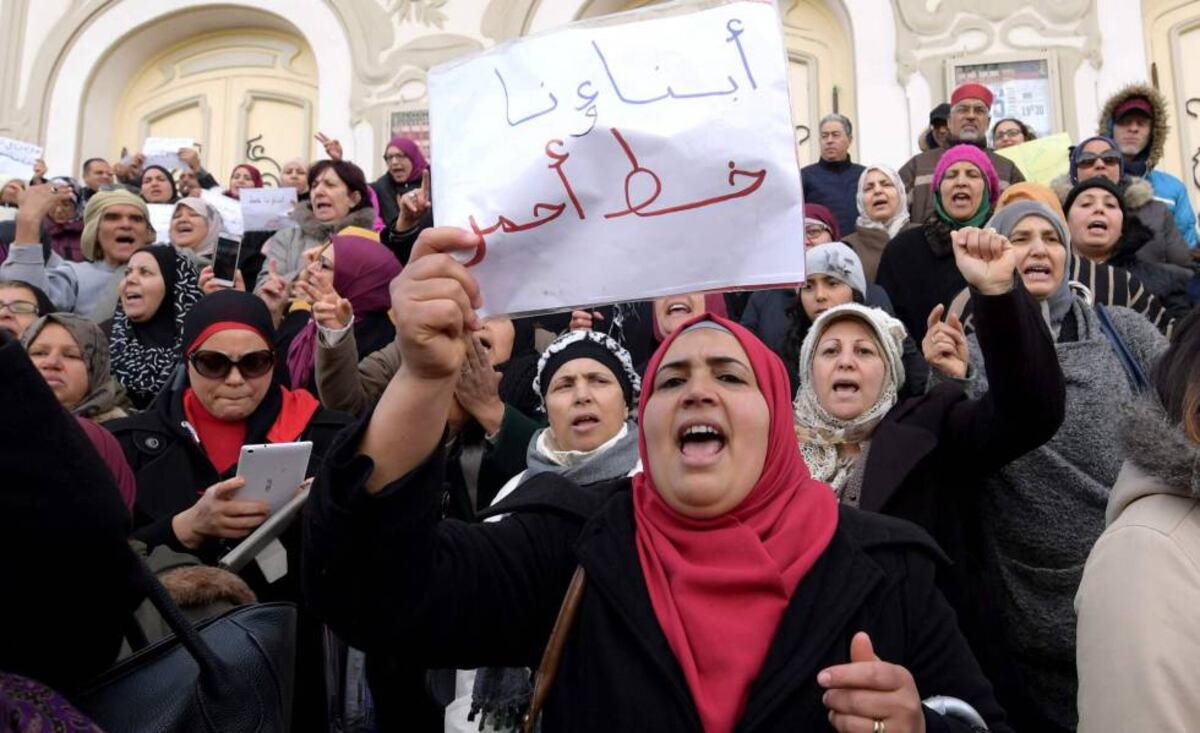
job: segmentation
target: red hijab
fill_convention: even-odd
[[[658,349],[648,364],[639,406],[639,423],[644,425],[644,410],[654,391],[654,374],[672,343],[694,322],[708,319],[728,329],[745,349],[771,415],[766,457],[761,475],[743,502],[727,514],[709,519],[694,519],[678,514],[662,499],[652,480],[644,428],[638,441],[642,460],[647,469],[633,478],[637,551],[655,615],[682,669],[706,733],[729,733],[744,713],[750,688],[759,673],[782,617],[798,584],[828,546],[838,525],[837,501],[829,487],[811,478],[794,435],[789,377],[781,360],[749,331],[729,320],[706,313],[678,329]]]
[[[260,171],[253,165],[244,163],[236,166],[231,170],[231,177],[237,170],[242,169],[249,173],[254,183],[254,188],[262,188],[264,180]],[[225,195],[234,198],[239,198],[238,191],[230,189],[225,191]]]

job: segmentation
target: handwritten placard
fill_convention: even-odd
[[[296,223],[289,217],[297,201],[297,190],[291,186],[282,188],[243,188],[238,190],[243,220],[244,231],[274,231],[292,226]]]
[[[226,196],[214,189],[201,191],[201,197],[215,207],[222,217],[222,235],[228,238],[240,240],[244,233],[241,204],[239,200]]]
[[[1070,172],[1069,153],[1072,142],[1069,133],[1060,133],[1052,136],[1035,140],[995,151],[999,155],[1006,157],[1015,163],[1024,176],[1025,180],[1049,185],[1055,178]]]
[[[475,229],[487,243],[470,264],[485,294],[485,313],[530,313],[700,291],[794,283],[805,279],[800,181],[789,109],[785,53],[776,4],[752,1],[710,2],[653,8],[508,42],[484,53],[435,68],[430,73],[433,202],[437,224]]]
[[[182,169],[186,165],[179,156],[179,150],[186,148],[193,148],[194,140],[190,138],[177,138],[147,137],[141,150],[145,158],[144,166],[158,165],[172,171]]]
[[[150,222],[156,233],[156,243],[170,243],[170,226],[175,208],[173,204],[152,204],[146,204],[150,218]]]
[[[32,178],[34,165],[43,155],[42,148],[33,144],[3,137],[0,137],[0,176],[16,177],[26,180]]]

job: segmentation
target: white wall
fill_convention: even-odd
[[[124,0],[100,14],[82,30],[71,47],[60,60],[58,77],[52,81],[45,134],[48,167],[52,171],[72,170],[79,161],[79,127],[88,123],[83,117],[84,105],[92,73],[112,50],[140,27],[182,10],[196,8],[195,3],[188,0]],[[319,77],[318,128],[342,140],[349,158],[357,157],[350,120],[350,100],[352,65],[349,42],[338,18],[322,0],[229,0],[229,4],[260,10],[286,19],[305,37],[316,57]]]

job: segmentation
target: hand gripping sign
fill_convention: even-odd
[[[792,284],[804,280],[803,222],[800,181],[788,96],[786,54],[775,2],[709,0],[650,8],[568,26],[560,30],[508,42],[481,54],[437,67],[430,73],[433,204],[436,224],[465,227],[483,235],[486,245],[470,265],[484,292],[486,314],[533,313],[700,291]]]

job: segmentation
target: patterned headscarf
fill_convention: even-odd
[[[22,337],[22,343],[27,351],[48,324],[60,325],[69,332],[81,351],[88,376],[88,389],[84,397],[75,405],[70,408],[71,413],[84,418],[92,418],[111,411],[116,405],[118,397],[118,388],[111,375],[109,343],[100,327],[91,320],[79,315],[70,313],[51,313],[40,318],[28,327]]]
[[[122,303],[118,303],[113,319],[110,342],[113,359],[112,369],[114,377],[125,387],[135,407],[145,409],[169,379],[182,357],[182,333],[184,320],[189,311],[204,296],[198,285],[199,271],[193,260],[179,255],[170,245],[155,245],[138,250],[152,255],[158,263],[165,285],[165,293],[160,307],[148,322],[139,325],[129,320]]]
[[[903,347],[906,332],[902,323],[882,310],[852,303],[834,307],[818,316],[805,338],[801,350],[799,368],[801,386],[794,403],[797,437],[801,443],[801,451],[814,478],[828,483],[839,491],[849,478],[853,463],[839,459],[838,446],[845,444],[858,444],[868,439],[878,424],[897,402],[898,393],[905,383],[905,373],[902,361]],[[813,376],[813,363],[817,345],[826,329],[835,322],[848,318],[860,321],[871,331],[880,348],[886,368],[883,386],[876,403],[859,416],[846,420],[833,417],[818,401]]]

